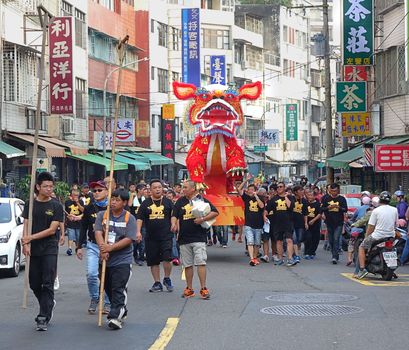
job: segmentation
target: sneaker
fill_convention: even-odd
[[[360,270],[357,276],[358,279],[362,279],[367,276],[369,272],[365,269],[361,269],[363,270]]]
[[[274,261],[274,265],[279,266],[283,265],[284,264],[284,260],[282,259],[278,259]]]
[[[224,248],[227,248],[227,245],[225,244],[221,246]]]
[[[50,323],[53,317],[53,313],[56,306],[56,300],[53,300],[53,306],[51,312],[50,318],[47,323],[47,324]]]
[[[265,255],[261,257],[260,260],[266,263],[270,262],[269,261],[269,257],[266,255]]]
[[[296,255],[294,255],[293,257],[293,261],[294,260],[298,263],[301,261],[300,256]]]
[[[314,255],[310,255],[310,260],[314,260],[316,256],[315,253]]]
[[[59,289],[60,285],[58,275],[57,275],[54,282],[54,289],[55,291]]]
[[[295,266],[297,263],[297,261],[293,259],[289,259],[288,261],[287,259],[287,266],[292,267],[290,266]]]
[[[175,266],[179,266],[180,264],[180,260],[177,258],[176,258],[172,260],[172,264]]]
[[[182,293],[182,298],[190,298],[195,296],[195,294],[194,290],[187,287],[184,290],[183,295]]]
[[[114,330],[118,330],[122,328],[122,321],[118,319],[109,319],[108,322],[108,327]]]
[[[235,241],[236,239],[236,234],[233,233],[232,236],[232,241]]]
[[[45,318],[43,317],[37,317],[36,320],[36,331],[47,331],[47,323]]]
[[[168,292],[173,292],[174,288],[172,284],[171,279],[169,277],[165,277],[163,280],[163,284],[166,288]]]
[[[213,244],[216,245],[217,243],[217,237],[215,234],[213,237]]]
[[[337,259],[333,258],[332,260],[332,264],[335,265],[338,263]]]
[[[140,266],[144,266],[144,262],[141,260],[137,260],[135,261],[136,265]]]
[[[207,246],[212,246],[213,244],[213,243],[210,239],[207,243]]]
[[[208,289],[205,287],[200,290],[200,295],[202,299],[206,300],[210,299],[210,295]]]
[[[161,283],[159,282],[155,282],[151,288],[150,287],[149,292],[154,293],[158,292],[162,292],[163,291],[163,287]]]
[[[91,301],[88,309],[88,313],[91,314],[95,314],[98,306],[98,300],[94,299],[91,299]]]
[[[249,263],[250,266],[256,266],[256,264],[255,259],[251,259]]]
[[[103,307],[102,314],[104,314],[108,315],[110,313],[111,305],[109,303],[105,303]]]
[[[310,260],[311,259],[310,255],[304,255],[303,259],[304,258],[306,260]]]
[[[67,249],[66,253],[68,256],[72,256],[72,249],[70,248],[68,249]]]
[[[260,262],[256,257],[254,260],[256,266],[260,264]]]

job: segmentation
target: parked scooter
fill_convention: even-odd
[[[390,238],[385,238],[376,242],[366,254],[366,265],[365,267],[368,272],[374,274],[380,274],[383,280],[390,281],[393,277],[397,278],[397,277],[394,271],[398,268],[398,257],[396,245],[397,241],[394,237],[388,237]]]

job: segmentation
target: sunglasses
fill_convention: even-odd
[[[94,193],[97,192],[101,192],[105,190],[103,189],[94,189],[93,191]]]
[[[278,185],[277,188],[284,188],[284,186],[282,185]]]

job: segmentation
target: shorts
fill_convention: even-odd
[[[274,236],[268,232],[263,231],[262,235],[261,236],[261,240],[263,243],[268,242],[271,238],[271,241],[274,241]]]
[[[70,228],[66,228],[67,232],[68,240],[71,241],[79,242],[80,231],[79,227],[78,229]]]
[[[294,228],[293,235],[293,240],[294,244],[299,244],[303,242],[304,241],[305,229],[303,228]]]
[[[291,239],[292,241],[293,236],[293,232],[289,231],[276,231],[278,232],[274,232],[274,237],[276,241],[283,241],[285,239]]]
[[[247,241],[247,245],[252,246],[254,245],[259,246],[261,245],[261,237],[263,230],[264,229],[255,229],[248,226],[244,226],[244,233]]]
[[[374,243],[379,241],[381,239],[375,239],[371,236],[373,235],[369,235],[363,240],[360,246],[361,247],[365,249],[365,250],[369,250],[374,244]]]
[[[199,266],[206,265],[207,259],[206,243],[202,242],[194,242],[196,243],[191,243],[180,245],[180,254],[181,262],[183,267]]]
[[[356,239],[355,237],[351,237],[348,242],[348,253],[353,253],[355,249],[354,250]]]
[[[165,261],[172,261],[172,251],[173,243],[171,238],[167,240],[156,241],[154,240],[145,240],[145,250],[147,265],[152,266],[160,265],[160,262]]]

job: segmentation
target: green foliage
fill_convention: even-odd
[[[70,187],[67,183],[62,181],[57,181],[59,182],[55,182],[54,187],[54,192],[58,200],[63,204],[68,197],[70,193]]]
[[[20,181],[16,184],[17,196],[19,198],[25,201],[27,201],[29,200],[30,190],[30,182],[31,176],[29,175],[25,175],[24,177],[20,179]]]

